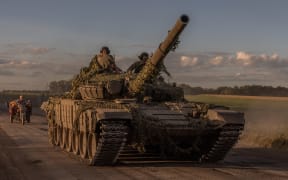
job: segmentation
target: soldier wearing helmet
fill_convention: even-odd
[[[118,67],[116,66],[114,57],[110,54],[110,50],[107,46],[103,46],[98,54],[94,56],[89,65],[89,67],[85,67],[81,68],[80,72],[72,81],[72,89],[69,94],[72,98],[78,99],[81,98],[78,88],[82,81],[83,82],[84,82],[92,77],[97,74],[104,73],[120,73],[123,71]]]
[[[139,73],[143,68],[146,62],[149,58],[149,56],[147,52],[142,52],[139,56],[138,55],[139,61],[134,62],[127,70],[128,72]]]
[[[134,62],[127,70],[128,72],[139,73],[143,68],[146,62],[149,58],[149,54],[147,52],[143,52],[138,56],[139,60],[139,61]],[[170,77],[171,76],[169,72],[167,70],[164,64],[160,62],[159,67],[160,65],[159,70],[164,72],[164,73]]]
[[[105,46],[101,48],[100,53],[101,54],[97,54],[97,61],[102,69],[105,70],[112,70],[112,65],[116,63],[115,62],[114,57],[110,55],[110,49],[107,47]]]
[[[92,60],[89,67],[90,71],[92,70],[98,73],[117,73],[121,72],[121,70],[120,68],[116,66],[114,57],[111,55],[110,54],[110,50],[107,46],[103,46],[100,51],[100,53],[95,56]]]

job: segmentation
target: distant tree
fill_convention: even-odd
[[[71,90],[71,83],[70,79],[69,81],[63,80],[59,80],[61,81],[53,81],[49,83],[49,92],[53,94],[63,94],[63,93]]]
[[[201,94],[205,93],[203,88],[201,87],[192,87],[186,84],[180,84],[179,87],[181,87],[183,90],[185,95],[186,94],[191,94],[195,95],[197,94]]]
[[[214,94],[233,95],[237,95],[256,96],[288,96],[288,88],[279,86],[277,87],[256,85],[248,85],[237,87],[239,86],[230,87],[222,86],[224,87],[219,87],[215,89],[211,88],[210,89],[206,89],[199,87],[190,87],[189,85],[185,84],[181,84],[180,87],[184,88],[184,93],[188,95],[189,94]]]

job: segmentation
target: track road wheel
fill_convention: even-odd
[[[63,127],[61,127],[60,141],[60,145],[61,149],[64,149],[65,148],[66,140],[66,135],[67,129]]]
[[[79,153],[79,133],[76,131],[72,131],[72,148],[73,154],[78,155]]]
[[[72,150],[72,142],[73,134],[71,129],[67,128],[66,139],[66,150],[67,152],[71,152]]]
[[[60,143],[60,140],[61,130],[60,126],[56,125],[55,129],[53,130],[55,130],[54,133],[55,145],[57,145],[57,147]]]
[[[88,155],[89,163],[90,165],[94,165],[95,163],[95,158],[97,150],[97,145],[98,141],[96,133],[89,133],[88,138]]]
[[[48,124],[48,133],[49,143],[53,145],[55,145],[54,132],[54,128],[53,124],[49,123]]]
[[[85,132],[80,132],[79,139],[79,144],[80,156],[83,160],[84,159],[88,157],[88,150],[87,146],[88,142],[87,144],[88,140],[88,134]]]

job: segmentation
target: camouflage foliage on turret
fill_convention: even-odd
[[[80,73],[74,77],[74,78],[72,81],[72,89],[68,95],[70,97],[74,99],[80,99],[81,97],[78,89],[80,85],[88,81],[94,76],[102,71],[102,70],[98,63],[96,63],[97,61],[97,54],[91,61],[88,67],[84,67],[80,69]]]
[[[185,15],[182,15],[178,20],[172,29],[172,30],[169,31],[167,36],[163,42],[161,43],[157,49],[153,54],[147,61],[145,65],[138,75],[137,75],[136,79],[130,82],[128,88],[130,93],[132,94],[136,94],[140,93],[144,86],[145,82],[154,79],[157,75],[158,77],[160,70],[161,72],[161,64],[163,64],[163,61],[166,56],[171,50],[175,50],[177,46],[179,43],[178,38],[181,33],[189,21],[189,17]]]

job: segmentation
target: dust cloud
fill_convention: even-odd
[[[288,150],[288,110],[286,104],[272,103],[261,103],[255,104],[247,109],[245,112],[245,116],[246,122],[244,130],[239,142],[239,145],[244,146],[248,146],[270,148],[284,149]]]

